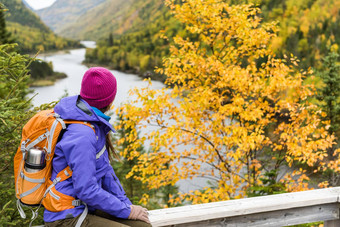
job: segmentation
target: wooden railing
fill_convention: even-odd
[[[340,187],[335,188],[321,189],[299,192],[257,197],[234,200],[195,205],[191,205],[179,207],[155,210],[149,211],[151,223],[153,227],[164,226],[215,226],[238,227],[274,227],[285,226],[315,222],[324,221],[324,227],[340,227],[339,211],[340,205],[339,194],[340,196]]]

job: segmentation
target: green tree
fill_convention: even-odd
[[[259,178],[259,179],[261,183],[260,184],[256,184],[248,189],[247,192],[247,196],[250,197],[262,196],[276,194],[284,193],[286,192],[284,183],[280,182],[277,181],[277,175],[278,177],[277,168],[272,170],[264,173],[264,176]]]
[[[326,115],[324,115],[324,119],[330,121],[330,126],[328,129],[329,134],[334,134],[336,137],[336,143],[331,147],[327,150],[329,159],[333,161],[334,153],[339,147],[340,125],[340,65],[338,64],[339,54],[335,52],[332,52],[324,58],[321,70],[319,71],[318,76],[322,79],[323,85],[319,88],[318,95],[319,104],[322,108]],[[335,186],[338,185],[340,177],[333,169],[329,169],[323,173],[331,186]]]
[[[2,147],[0,154],[0,226],[28,226],[29,219],[24,220],[20,218],[16,208],[16,202],[14,185],[13,164],[13,158],[20,142],[21,136],[21,129],[24,124],[29,118],[33,112],[29,110],[31,106],[30,101],[25,99],[28,93],[29,71],[28,67],[32,60],[27,56],[17,53],[17,44],[10,44],[13,40],[6,28],[6,23],[4,17],[4,7],[0,2],[0,123],[0,143]],[[41,216],[39,221],[42,222]]]
[[[114,45],[114,43],[113,34],[111,33],[110,32],[107,43],[109,47]]]
[[[0,44],[2,44],[11,43],[12,41],[11,37],[11,33],[7,31],[5,18],[4,11],[6,10],[3,4],[1,2],[0,5]]]
[[[115,171],[123,186],[128,197],[134,203],[138,203],[143,194],[146,192],[146,188],[141,181],[139,181],[132,177],[126,178],[127,174],[131,171],[132,167],[137,164],[138,159],[131,155],[134,150],[129,149],[129,142],[124,142],[118,147],[118,151],[123,151],[124,149],[128,149],[128,152],[124,153],[120,160],[112,162],[112,165]],[[114,142],[116,142],[120,138],[124,137],[124,136],[132,131],[131,127],[127,127],[118,129],[116,135],[115,133]],[[145,153],[144,147],[142,145],[137,148],[137,152]],[[120,121],[124,118],[123,114],[118,114],[118,121]]]
[[[19,226],[25,224],[27,225],[27,220],[23,221],[21,220],[16,208],[16,203],[14,186],[13,165],[13,157],[20,143],[21,133],[21,126],[27,121],[30,116],[30,101],[25,98],[28,92],[28,79],[29,81],[28,68],[29,59],[27,56],[23,56],[14,51],[16,44],[12,44],[8,45],[0,45],[0,130],[0,142],[1,146],[0,159],[0,226]]]
[[[321,102],[320,106],[321,106],[326,114],[325,118],[331,122],[330,127],[328,131],[332,134],[334,133],[337,134],[339,133],[340,123],[340,65],[337,63],[339,58],[339,54],[335,52],[331,52],[330,54],[323,59],[322,67],[318,75],[322,79],[323,85],[319,90],[318,98]]]

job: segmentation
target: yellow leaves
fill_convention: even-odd
[[[203,190],[199,190],[191,191],[187,193],[180,194],[179,198],[176,201],[185,200],[192,202],[192,204],[198,204],[210,202],[214,202],[231,199],[228,192],[233,190],[226,184],[220,184],[218,188],[214,189],[207,187],[206,186]],[[171,201],[175,202],[175,200]]]
[[[327,181],[325,181],[318,184],[319,189],[320,188],[327,188],[329,186],[329,182]]]
[[[170,49],[170,56],[164,60],[164,68],[156,70],[167,75],[167,84],[173,86],[173,89],[152,90],[148,88],[132,91],[131,96],[136,97],[135,101],[125,105],[120,109],[126,117],[117,128],[122,128],[129,132],[117,144],[131,143],[122,153],[126,158],[137,157],[138,163],[127,177],[139,176],[138,179],[148,184],[150,188],[157,188],[169,184],[174,184],[182,179],[194,179],[198,177],[208,177],[214,186],[190,192],[185,192],[178,197],[170,198],[172,204],[180,203],[184,199],[193,203],[200,203],[244,197],[248,186],[261,183],[258,178],[264,174],[263,167],[270,168],[278,163],[283,163],[291,168],[295,160],[310,166],[324,162],[328,158],[326,150],[332,146],[334,138],[326,133],[330,123],[319,120],[325,115],[307,101],[315,92],[312,86],[304,85],[302,78],[311,72],[296,72],[293,66],[300,63],[294,56],[285,56],[285,60],[273,56],[273,47],[269,45],[274,36],[270,31],[276,29],[275,23],[263,24],[258,16],[259,10],[251,5],[229,6],[222,1],[214,0],[196,1],[190,0],[177,4],[175,0],[165,0],[176,16],[188,26],[188,32],[197,38],[193,40],[181,37],[175,37],[174,44]],[[290,172],[283,180],[288,191],[307,190],[309,179],[304,171]],[[147,142],[151,146],[148,154],[139,154],[138,147]],[[326,166],[340,172],[340,162],[335,160]],[[147,126],[147,132],[138,139],[135,127],[139,129]],[[263,57],[261,66],[257,65],[259,56],[268,56],[267,60]],[[280,171],[280,166],[275,170]]]
[[[149,195],[144,193],[142,197],[139,202],[141,205],[146,206],[147,205],[150,198],[150,196]]]
[[[335,43],[331,45],[330,51],[334,52],[338,52],[339,50],[339,45]]]
[[[285,175],[281,182],[285,184],[286,190],[289,192],[303,191],[312,189],[314,188],[309,188],[308,181],[309,181],[309,177],[305,174],[305,170],[300,169],[299,171],[294,171],[292,172],[294,173]]]
[[[167,40],[169,40],[167,36],[165,34],[165,30],[160,30],[158,34],[159,38]]]

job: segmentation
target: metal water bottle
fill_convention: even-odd
[[[39,171],[45,167],[46,166],[45,155],[45,151],[41,149],[34,148],[30,148],[32,149],[28,150],[27,157],[25,161],[25,167],[26,172],[30,173],[34,173]]]

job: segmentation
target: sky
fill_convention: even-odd
[[[53,4],[56,0],[26,0],[26,1],[32,8],[37,10],[38,9],[44,8],[49,6]]]

